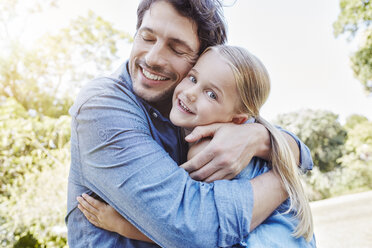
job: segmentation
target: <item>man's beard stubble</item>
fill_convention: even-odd
[[[141,91],[141,89],[137,87],[137,84],[133,84],[133,90],[135,94],[147,102],[153,105],[153,104],[157,104],[161,102],[165,103],[169,102],[169,104],[171,104],[173,93],[176,86],[176,85],[170,88],[165,90],[166,91],[159,92],[159,94],[153,95],[155,94],[150,95],[146,94],[147,93]],[[147,88],[151,88],[145,85],[143,86]]]
[[[140,87],[136,87],[139,85],[134,82],[133,83],[133,89],[136,95],[140,97],[147,102],[153,105],[154,104],[159,104],[159,102],[172,104],[171,103],[173,92],[177,84],[176,83],[169,88],[162,92],[158,92],[160,93],[156,95],[146,95],[146,93],[141,91]],[[175,81],[177,80],[177,76],[175,73],[168,71],[163,68],[159,66],[150,66],[142,59],[136,59],[134,63],[134,65],[137,69],[138,70],[146,69],[155,73],[157,73],[164,76],[168,78],[169,81]],[[147,85],[142,85],[142,87],[149,89],[151,89],[151,87]],[[134,78],[131,79],[134,80]]]

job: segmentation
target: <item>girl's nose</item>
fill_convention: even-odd
[[[185,94],[187,98],[190,102],[195,102],[197,98],[196,90],[197,90],[195,86],[192,87],[187,90],[186,90]]]

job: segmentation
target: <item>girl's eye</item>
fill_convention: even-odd
[[[211,99],[216,100],[217,99],[217,95],[212,91],[207,91],[206,93]]]
[[[193,76],[189,76],[189,80],[193,83],[196,83],[197,81],[195,77]]]

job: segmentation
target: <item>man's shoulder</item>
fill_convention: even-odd
[[[103,76],[94,79],[86,84],[80,91],[74,102],[74,103],[70,110],[70,115],[74,115],[78,112],[81,107],[91,101],[100,101],[110,103],[115,105],[120,102],[120,105],[124,104],[131,104],[138,105],[138,101],[136,97],[132,91],[128,83],[118,78],[111,76]]]
[[[113,76],[103,76],[94,79],[85,85],[81,90],[78,96],[78,98],[88,98],[94,96],[109,94],[110,95],[116,95],[125,97],[125,95],[134,96],[134,95],[128,83],[120,79]]]

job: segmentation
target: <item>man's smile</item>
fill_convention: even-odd
[[[159,81],[164,81],[169,79],[169,78],[154,74],[148,71],[143,68],[142,67],[142,72],[143,74],[147,79]]]

